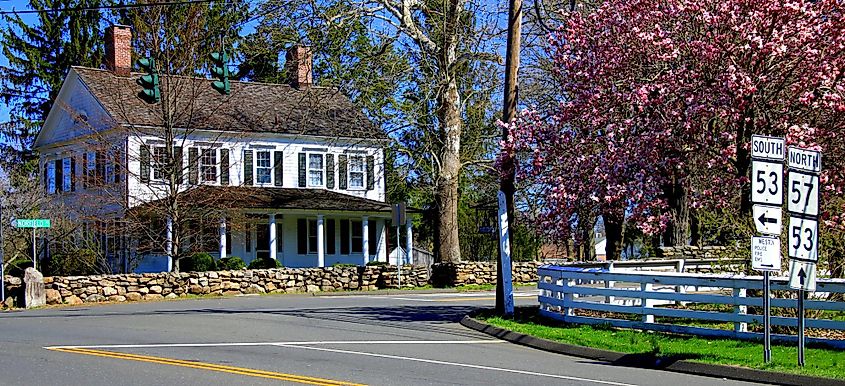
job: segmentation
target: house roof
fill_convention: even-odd
[[[184,205],[192,203],[199,205],[221,205],[228,209],[281,209],[365,212],[391,212],[391,204],[383,202],[323,189],[260,187],[238,186],[212,186],[204,185],[180,193],[180,200]],[[154,201],[140,206],[155,205]]]
[[[220,131],[281,134],[368,139],[387,139],[386,133],[374,125],[349,99],[334,88],[313,86],[300,89],[284,84],[231,81],[231,94],[222,95],[211,87],[212,80],[203,78],[179,76],[171,76],[161,80],[176,95],[174,120],[176,128],[189,128]],[[163,125],[161,103],[149,104],[138,97],[140,89],[135,80],[143,74],[133,73],[128,77],[119,76],[110,71],[76,66],[72,69],[118,124],[157,127]]]

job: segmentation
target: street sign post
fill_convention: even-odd
[[[763,236],[765,237],[752,236],[752,269],[760,271],[769,271],[780,272],[781,266],[781,247],[780,238]]]
[[[780,236],[782,229],[782,209],[783,208],[756,204],[753,207],[753,216],[755,225],[757,232],[768,235]]]
[[[499,231],[500,253],[502,268],[501,266],[504,301],[505,315],[514,315],[514,304],[512,280],[512,274],[511,253],[509,239],[509,229],[507,212],[506,197],[504,192],[499,191],[497,196],[498,200]]]
[[[51,223],[50,219],[16,219],[13,221],[13,225],[17,228],[32,228],[32,247],[33,253],[32,257],[33,261],[33,268],[37,270],[36,233],[37,228],[51,228]]]
[[[751,151],[752,159],[752,195],[751,199],[754,204],[752,214],[757,232],[767,236],[759,237],[752,237],[751,253],[752,257],[752,268],[763,272],[764,350],[764,360],[767,364],[771,359],[770,292],[770,272],[780,272],[781,267],[780,236],[782,230],[783,166],[786,150],[784,138],[752,135]]]
[[[790,215],[789,224],[787,231],[789,239],[788,250],[790,258],[790,277],[789,284],[790,288],[798,290],[798,366],[804,366],[804,300],[806,291],[815,291],[816,271],[816,263],[818,259],[818,200],[820,188],[819,174],[822,168],[822,155],[819,151],[794,147],[789,147],[787,156],[788,174],[788,199],[787,209]]]
[[[401,288],[401,283],[402,265],[405,259],[402,256],[400,244],[400,226],[406,223],[406,203],[399,203],[392,205],[392,221],[396,228],[397,242],[396,256],[397,270],[397,283],[400,290]]]

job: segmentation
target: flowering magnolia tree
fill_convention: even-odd
[[[626,221],[648,234],[663,233],[664,244],[677,245],[688,243],[690,210],[729,210],[750,221],[740,225],[742,239],[753,230],[750,220],[750,139],[752,134],[787,136],[787,142],[824,151],[823,214],[826,235],[840,237],[845,227],[842,187],[845,183],[845,146],[838,136],[845,118],[845,18],[836,1],[727,0],[719,3],[684,0],[608,0],[590,14],[574,13],[550,38],[550,52],[562,101],[551,111],[525,111],[511,126],[511,137],[503,144],[505,157],[518,157],[518,177],[527,190],[543,198],[545,228],[552,228],[560,235],[568,235],[586,206],[603,217],[608,235],[608,258],[617,258]]]

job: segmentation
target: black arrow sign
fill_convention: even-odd
[[[806,275],[806,274],[803,268],[801,268],[798,273],[799,281],[800,284],[803,288]]]
[[[758,219],[762,225],[766,226],[766,223],[770,223],[775,224],[777,223],[777,218],[770,218],[766,217],[766,213],[764,211]]]

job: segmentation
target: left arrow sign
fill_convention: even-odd
[[[782,227],[782,210],[780,207],[776,207],[763,205],[753,205],[753,214],[755,226],[759,233],[771,235],[780,235]]]

